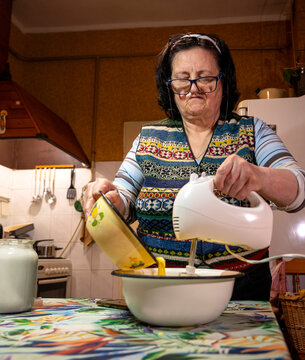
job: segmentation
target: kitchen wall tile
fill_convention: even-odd
[[[27,202],[23,204],[23,208],[26,213],[30,216],[34,218],[38,216],[51,216],[51,207],[46,200],[45,197],[40,197],[42,198],[38,201],[33,201],[33,199],[29,193],[28,199],[27,197]],[[18,190],[18,191],[14,191],[14,199],[16,208],[21,207],[22,205],[16,196],[19,191],[19,195],[24,190]]]
[[[72,212],[75,211],[73,204],[74,203],[68,202],[70,201],[66,198],[67,190],[65,189],[58,189],[56,188],[55,190],[56,202],[52,207],[57,214],[70,215],[72,216]]]
[[[92,250],[90,246],[84,247],[84,246],[81,242],[75,243],[75,242],[71,244],[70,249],[70,258],[74,266],[79,270],[90,270],[91,268],[92,254]]]
[[[71,257],[71,250],[69,246],[65,249],[65,248],[68,243],[68,241],[64,241],[58,240],[56,239],[54,242],[55,246],[62,249],[56,251],[56,256],[61,257],[62,257],[70,259]]]
[[[35,215],[35,212],[31,213],[30,208],[32,207],[36,209],[37,209],[39,208],[39,212],[45,215],[50,214],[50,213],[49,209],[45,209],[43,206],[43,201],[35,203],[32,203],[32,195],[29,189],[14,189],[10,205],[10,210],[12,215]]]
[[[72,217],[70,216],[66,216],[59,214],[52,214],[50,221],[50,237],[54,239],[56,241],[68,242],[72,234],[72,230],[71,225]]]
[[[4,227],[10,225],[10,216],[12,212],[12,205],[11,201],[12,195],[12,177],[13,171],[10,169],[6,167],[0,165],[0,196],[10,199],[9,200],[7,207],[8,207],[8,215],[2,214],[2,204],[0,203],[1,208],[0,209],[0,222]]]
[[[2,196],[10,199],[12,195],[12,191],[11,188],[4,186],[5,185],[0,185],[0,196]],[[2,175],[1,174],[0,172],[0,179]]]
[[[55,188],[57,189],[61,189],[68,188],[68,184],[70,180],[70,169],[56,169],[55,172]],[[53,179],[54,171],[54,169],[51,169],[51,179]]]
[[[14,225],[28,223],[34,222],[26,215],[22,216],[15,216],[11,215],[13,216],[9,216],[9,224],[7,225]],[[33,236],[34,230],[28,233],[30,234],[28,235]]]
[[[32,236],[33,240],[47,239],[51,238],[50,233],[50,218],[51,217],[42,215],[34,219],[33,223],[34,225],[33,235]]]
[[[96,270],[91,272],[91,297],[96,299],[101,298],[112,298],[113,294],[113,281],[112,277],[111,272],[110,270]]]
[[[13,170],[10,169],[1,165],[0,166],[0,187],[3,187],[11,189],[12,185]]]
[[[33,175],[34,171],[32,170],[17,170],[13,171],[13,177],[12,186],[14,190],[19,189],[23,189],[34,190],[34,177]]]
[[[0,224],[4,227],[9,226],[9,220],[7,218],[3,217],[0,216]]]
[[[72,274],[72,284],[71,289],[72,297],[77,298],[86,298],[91,297],[90,289],[91,281],[91,271],[87,270],[74,270],[74,268],[73,267]]]
[[[84,225],[83,221],[81,217],[81,213],[76,211],[74,211],[71,218],[71,227],[72,229],[71,236],[74,234],[72,242],[80,242],[81,235],[82,237],[83,235],[83,229]]]
[[[92,246],[92,270],[112,270],[116,267],[115,266],[112,261],[99,247],[95,242]]]
[[[78,189],[81,190],[83,186],[87,184],[90,181],[91,177],[91,170],[89,169],[76,169],[75,174],[74,182],[74,186]],[[70,186],[70,181],[69,184]]]
[[[112,275],[113,279],[113,285],[112,298],[117,299],[121,299],[123,298],[122,289],[122,279],[121,277],[113,276]]]
[[[77,199],[79,198],[81,191],[78,189],[76,189],[76,195],[74,199],[67,199],[66,197],[66,200],[71,208],[73,209],[72,212],[74,212],[74,209],[76,211],[74,208],[74,204]],[[66,195],[67,197],[67,194]]]

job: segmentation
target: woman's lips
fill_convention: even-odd
[[[193,99],[197,100],[195,99],[203,100],[203,97],[199,96],[194,96],[189,98],[191,99],[189,100],[195,100]]]

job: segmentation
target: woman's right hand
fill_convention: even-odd
[[[102,191],[105,195],[110,201],[118,210],[123,216],[125,210],[125,206],[116,186],[112,182],[104,178],[100,178],[93,182],[88,184],[86,189],[83,193],[83,196],[81,201],[84,214],[86,219],[87,218],[94,204],[101,195],[99,191]]]

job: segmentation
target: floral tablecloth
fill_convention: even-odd
[[[0,360],[35,360],[39,359],[50,360],[87,360],[92,359],[149,360],[160,359],[164,360],[227,359],[245,360],[266,359],[291,359],[281,332],[269,303],[249,301],[237,302],[230,302],[224,313],[216,320],[208,324],[189,327],[160,327],[150,326],[135,319],[128,310],[123,310],[98,306],[93,299],[43,299],[43,306],[34,308],[28,312],[17,314],[0,315]]]

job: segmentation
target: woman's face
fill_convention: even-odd
[[[216,91],[209,93],[200,93],[194,83],[192,85],[189,93],[185,95],[179,95],[175,94],[175,101],[183,120],[192,120],[199,119],[205,123],[208,127],[212,127],[218,119],[220,114],[220,107],[222,99],[222,82],[218,80]],[[218,76],[220,72],[215,58],[212,52],[199,47],[194,47],[194,48],[183,50],[174,55],[172,62],[172,72],[171,77],[172,79],[179,78],[194,79],[206,76]]]

